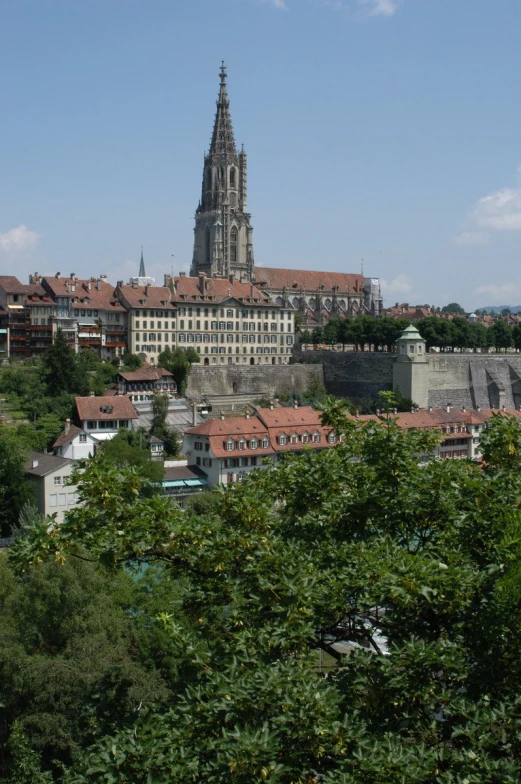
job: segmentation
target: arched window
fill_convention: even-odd
[[[205,260],[207,265],[210,265],[211,261],[211,250],[210,231],[209,227],[206,227],[205,232]]]
[[[330,311],[332,306],[332,301],[330,298],[326,298],[324,305],[327,310]]]
[[[284,446],[286,442],[286,436],[279,436],[279,442],[280,446]]]
[[[283,305],[283,298],[280,296],[278,296],[275,301],[277,305]]]
[[[295,309],[298,309],[299,305],[299,299],[298,297],[294,297],[292,301],[292,304]]]
[[[230,170],[230,187],[235,188],[236,186],[236,172],[235,168],[232,167]]]
[[[233,191],[231,194],[230,192],[230,205],[231,207],[235,207],[236,205],[236,195]]]
[[[237,261],[237,239],[238,235],[237,228],[233,226],[230,233],[230,261],[234,262]]]

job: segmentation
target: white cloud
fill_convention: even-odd
[[[393,297],[397,295],[411,294],[413,287],[413,281],[406,274],[399,274],[389,281],[381,279],[380,283],[383,295],[387,297]]]
[[[379,15],[384,16],[393,16],[401,3],[402,0],[358,0],[359,5],[366,5],[370,6],[370,15],[375,16]]]
[[[521,280],[518,281],[499,284],[490,283],[479,286],[472,292],[476,295],[487,295],[489,299],[493,300],[492,304],[507,304],[505,303],[517,304],[514,299],[521,301]]]
[[[286,0],[261,0],[261,2],[269,3],[271,5],[278,9],[285,10],[287,10],[287,5],[285,1]]]
[[[490,239],[490,235],[486,232],[480,231],[463,231],[458,236],[454,238],[454,242],[459,245],[483,245],[488,243]]]
[[[9,256],[29,250],[38,244],[40,237],[36,232],[30,231],[23,223],[17,227],[11,229],[4,233],[0,233],[0,250]]]
[[[518,169],[519,180],[518,187],[504,187],[479,199],[467,213],[462,233],[454,241],[458,244],[485,244],[490,238],[492,232],[515,231],[521,231],[521,165]]]

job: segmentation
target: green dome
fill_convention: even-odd
[[[404,331],[399,339],[402,340],[423,340],[423,339],[417,328],[410,324]]]

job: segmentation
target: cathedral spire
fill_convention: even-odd
[[[146,277],[145,267],[143,253],[143,246],[141,246],[141,255],[139,271],[138,276],[141,277]]]
[[[222,61],[220,72],[220,86],[216,112],[210,148],[208,157],[213,164],[226,163],[231,163],[236,161],[237,155],[229,106],[229,101],[227,91],[227,74],[225,62]]]

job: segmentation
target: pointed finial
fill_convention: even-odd
[[[227,75],[225,62],[224,59],[221,63],[220,72],[220,76],[221,84],[225,84]]]
[[[143,246],[141,246],[141,257],[139,271],[138,277],[146,277],[144,261],[143,250]]]

